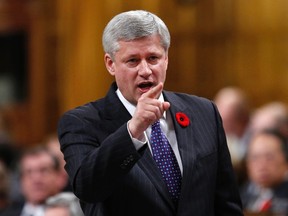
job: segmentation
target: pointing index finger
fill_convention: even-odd
[[[163,88],[163,84],[162,82],[160,83],[156,86],[148,91],[145,96],[151,98],[155,98],[159,96]]]

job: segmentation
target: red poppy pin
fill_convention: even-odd
[[[266,200],[268,201],[264,201],[262,205],[261,207],[260,205],[260,211],[262,212],[266,212],[270,210],[272,204],[271,200]]]
[[[177,112],[176,115],[176,119],[180,126],[183,127],[187,127],[190,123],[190,121],[186,114],[185,114],[181,112]]]

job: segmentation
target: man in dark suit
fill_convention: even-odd
[[[19,161],[20,175],[20,179],[21,191],[23,195],[23,200],[16,201],[11,203],[0,215],[3,216],[44,216],[44,208],[46,199],[60,192],[63,186],[59,184],[61,176],[60,175],[60,165],[57,157],[52,154],[47,148],[41,146],[37,147],[24,151]]]
[[[160,18],[147,11],[128,11],[115,16],[107,25],[103,34],[104,57],[107,70],[114,76],[116,81],[111,87],[106,97],[69,111],[60,119],[58,131],[60,143],[66,162],[66,167],[74,192],[80,199],[83,210],[86,216],[98,215],[161,216],[215,216],[235,216],[242,215],[241,204],[222,125],[220,116],[214,104],[209,100],[185,94],[169,92],[163,90],[168,62],[168,51],[170,44],[170,35],[166,26]],[[166,145],[165,149],[158,150],[162,145]],[[155,138],[156,134],[161,134],[161,138]],[[169,156],[159,159],[164,154]],[[171,147],[173,151],[166,153]],[[160,121],[160,128],[156,126]]]
[[[277,129],[272,128],[256,132],[251,138],[248,146],[246,160],[247,171],[248,177],[247,182],[240,187],[240,193],[242,200],[244,210],[250,212],[266,212],[277,215],[288,215],[288,143],[286,137]]]

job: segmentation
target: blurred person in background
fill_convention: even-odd
[[[28,150],[24,152],[20,159],[19,165],[20,171],[20,180],[21,188],[24,198],[24,202],[15,202],[10,205],[1,215],[6,216],[43,216],[44,212],[44,205],[47,198],[56,194],[61,191],[61,185],[59,180],[60,176],[60,167],[58,158],[45,148],[40,146]]]
[[[247,150],[247,156],[246,160],[248,175],[248,181],[240,189],[244,210],[251,212],[266,212],[275,213],[283,215],[287,215],[288,213],[287,209],[288,205],[288,164],[288,145],[287,140],[278,130],[266,129],[256,133],[252,138]]]
[[[246,172],[243,160],[246,152],[247,146],[245,141],[247,129],[249,124],[250,116],[250,108],[247,95],[243,90],[237,87],[230,86],[220,89],[214,97],[214,101],[219,111],[222,118],[223,124],[224,129],[226,134],[227,143],[231,156],[233,167],[236,173],[238,179],[238,183],[241,184],[246,178]]]
[[[19,177],[17,167],[17,161],[19,156],[19,152],[20,152],[16,145],[11,136],[9,124],[7,117],[4,113],[2,109],[0,107],[0,160],[3,162],[6,169],[8,175],[10,188],[9,193],[9,202],[17,201],[22,199],[22,196],[20,190],[19,181]]]
[[[79,199],[71,192],[63,192],[58,194],[47,199],[45,207],[45,216],[84,216],[84,215],[81,208],[79,203]]]
[[[45,145],[49,151],[57,157],[60,163],[60,178],[59,182],[60,186],[62,189],[62,191],[70,191],[72,190],[71,186],[69,182],[68,175],[64,167],[66,163],[64,159],[64,156],[60,149],[60,145],[57,134],[50,134],[45,140]]]
[[[7,174],[9,179],[9,188],[10,186],[9,195],[9,201],[13,202],[14,201],[21,200],[22,196],[20,187],[19,182],[19,173],[17,167],[17,162],[19,155],[20,151],[15,146],[12,142],[10,142],[7,140],[0,140],[0,161],[2,161],[6,169]]]
[[[253,113],[251,117],[251,121],[249,127],[249,132],[252,137],[253,133],[257,133],[257,132],[262,130],[265,129],[273,128],[279,130],[282,134],[288,138],[288,108],[286,104],[280,101],[274,101],[265,104],[257,109]]]

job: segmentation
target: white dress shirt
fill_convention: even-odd
[[[170,112],[165,111],[163,115],[160,120],[160,125],[161,129],[166,136],[173,150],[180,168],[181,174],[183,174],[183,167],[179,151],[177,140],[173,123]],[[128,121],[127,126],[127,128],[132,140],[134,145],[137,150],[147,143],[151,152],[152,155],[153,153],[151,149],[149,138],[151,134],[151,124],[144,133],[144,139],[140,140],[133,138],[128,128]],[[131,103],[127,100],[126,100],[118,88],[116,92],[116,93],[120,100],[131,115],[132,116],[133,116],[136,109],[136,106]],[[162,92],[159,98],[160,102],[164,102],[164,98]]]
[[[34,205],[27,203],[26,202],[20,216],[44,216],[44,205]]]

